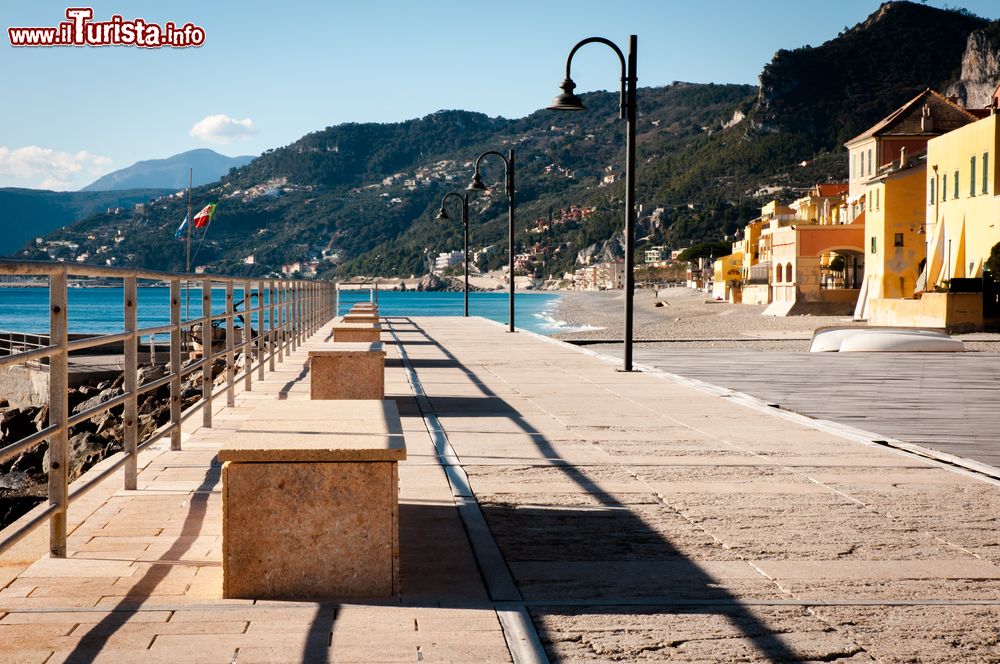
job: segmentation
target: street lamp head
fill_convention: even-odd
[[[586,110],[586,107],[578,96],[572,93],[576,86],[572,79],[566,78],[559,87],[564,91],[561,94],[554,98],[552,103],[547,110],[574,111],[579,111]]]
[[[440,212],[436,215],[436,219],[443,220],[449,220],[450,218],[446,211],[444,207],[442,206],[439,211]]]
[[[480,174],[476,172],[473,177],[466,189],[468,191],[487,191],[488,188],[482,181]]]

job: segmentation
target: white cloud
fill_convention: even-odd
[[[60,190],[75,189],[87,184],[93,179],[108,172],[112,159],[84,151],[73,153],[63,152],[32,145],[14,149],[0,146],[0,175],[12,180],[17,185]]]
[[[224,114],[208,115],[193,126],[190,131],[191,136],[210,142],[225,144],[251,136],[257,133],[252,120],[248,118],[238,120]]]

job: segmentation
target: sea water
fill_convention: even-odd
[[[123,288],[68,288],[69,333],[76,334],[120,332],[123,328]],[[29,333],[47,334],[49,326],[48,289],[35,287],[0,288],[0,330]],[[463,312],[463,292],[409,292],[379,291],[378,298],[380,316],[461,316]],[[515,297],[515,325],[519,328],[545,334],[574,330],[554,316],[561,296],[549,293],[517,293]],[[138,288],[138,328],[161,326],[169,323],[169,289],[165,287]],[[469,314],[504,323],[508,321],[508,294],[499,292],[469,294]],[[193,287],[186,295],[182,288],[181,313],[183,320],[201,317],[201,290]],[[341,291],[341,314],[354,302],[369,300],[369,291]],[[212,288],[213,314],[225,311],[225,290]],[[234,289],[234,301],[239,309],[244,296],[242,289]],[[256,313],[252,325],[257,328]]]

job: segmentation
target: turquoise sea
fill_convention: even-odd
[[[88,288],[68,289],[70,334],[107,333],[122,331],[123,326],[123,288]],[[48,332],[48,289],[29,288],[0,288],[0,330],[44,334]],[[379,293],[380,314],[392,316],[462,316],[463,294],[459,292],[402,292],[384,291]],[[515,295],[516,327],[544,334],[549,334],[570,329],[553,317],[560,296],[553,294],[519,294]],[[169,324],[169,289],[165,287],[139,288],[139,328]],[[503,323],[507,323],[508,297],[506,293],[491,292],[487,293],[470,293],[470,315],[483,317]],[[355,301],[368,300],[368,292],[343,291],[341,295],[342,313]],[[190,319],[200,316],[201,289],[193,288],[190,292]],[[224,311],[224,289],[212,289],[213,312]],[[243,298],[243,291],[237,288],[233,298],[238,304]],[[182,317],[186,317],[182,303]]]

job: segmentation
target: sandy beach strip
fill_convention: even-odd
[[[709,294],[684,287],[671,287],[657,290],[644,289],[636,290],[634,300],[634,342],[640,346],[645,342],[660,344],[667,343],[688,348],[738,348],[772,352],[807,351],[813,331],[818,327],[851,325],[864,326],[865,322],[855,322],[850,315],[838,316],[795,316],[783,317],[763,315],[766,305],[731,304],[713,300]],[[568,291],[564,293],[552,317],[566,323],[568,328],[599,328],[557,333],[553,337],[566,340],[622,340],[624,336],[624,291]],[[1000,334],[978,333],[958,337],[964,340],[969,351],[1000,352]]]

